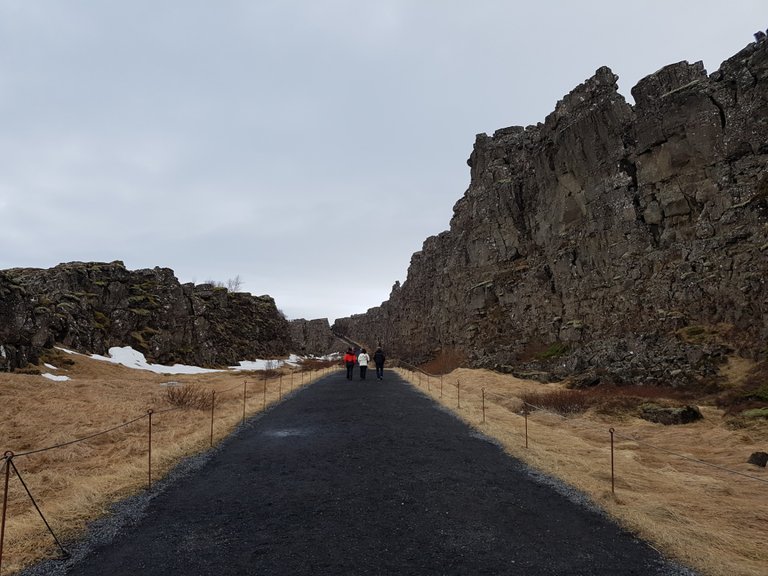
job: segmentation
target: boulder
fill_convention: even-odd
[[[643,419],[652,422],[667,425],[676,425],[692,423],[703,418],[703,417],[698,407],[688,405],[680,407],[667,407],[652,403],[644,403],[639,408],[639,416]]]
[[[766,467],[768,463],[768,453],[760,451],[751,454],[747,462],[754,465],[762,467]]]

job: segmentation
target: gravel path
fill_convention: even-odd
[[[152,495],[142,495],[120,504],[116,516],[97,525],[68,562],[48,562],[24,573],[28,576],[66,574],[87,576],[150,575],[484,575],[692,575],[691,571],[668,562],[652,548],[633,537],[588,505],[582,496],[530,470],[389,371],[385,380],[348,381],[340,371],[301,391],[251,422],[217,450],[185,464]]]

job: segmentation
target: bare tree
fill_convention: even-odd
[[[238,292],[241,290],[243,282],[239,274],[234,277],[227,280],[226,286],[229,292]]]
[[[233,278],[228,279],[226,283],[221,281],[210,279],[205,281],[204,284],[208,284],[213,286],[217,288],[226,288],[230,292],[238,292],[242,289],[243,281],[239,274]]]

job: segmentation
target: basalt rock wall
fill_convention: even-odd
[[[0,369],[13,369],[37,362],[41,350],[56,343],[84,352],[105,354],[111,346],[132,346],[153,361],[166,364],[181,363],[205,366],[232,365],[243,359],[271,357],[287,354],[292,348],[289,323],[277,309],[271,297],[229,292],[224,288],[208,285],[180,284],[171,269],[159,268],[130,271],[120,262],[104,263],[72,262],[49,269],[11,269],[0,273]]]
[[[322,356],[334,352],[342,351],[346,349],[346,343],[336,338],[331,331],[329,322],[327,318],[322,318],[313,320],[299,319],[290,321],[290,327],[292,339],[294,346],[294,351],[303,355]]]
[[[381,306],[337,322],[333,329],[359,341],[382,343],[393,353],[414,362],[425,361],[451,348],[465,354],[472,365],[507,370],[538,369],[558,377],[596,369],[618,380],[682,383],[713,373],[725,354],[734,352],[753,357],[765,357],[768,327],[768,41],[746,47],[709,76],[701,63],[675,63],[643,79],[632,90],[634,107],[618,93],[615,74],[605,67],[565,97],[541,125],[500,129],[492,136],[478,135],[470,159],[471,185],[455,206],[449,230],[426,240],[421,251],[413,255],[406,279]]]

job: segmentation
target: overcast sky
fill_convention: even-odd
[[[768,5],[762,0],[559,1],[467,0],[0,0],[0,268],[53,266],[68,261],[124,261],[129,269],[169,267],[183,283],[242,278],[245,292],[271,295],[289,318],[339,317],[362,312],[386,299],[395,280],[404,281],[411,256],[428,237],[448,228],[453,206],[469,185],[468,159],[476,133],[541,122],[563,96],[605,64],[618,74],[620,91],[632,103],[630,90],[639,79],[672,62],[702,60],[709,73],[749,43],[755,30],[768,28]]]

